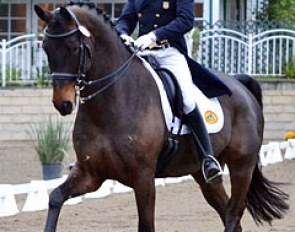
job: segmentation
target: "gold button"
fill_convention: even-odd
[[[159,26],[156,24],[154,24],[154,28],[157,28]]]
[[[138,16],[139,18],[142,17],[142,13],[138,13]]]
[[[154,15],[158,18],[160,17],[160,14],[159,15],[158,13]]]

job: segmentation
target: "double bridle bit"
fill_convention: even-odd
[[[85,103],[101,93],[115,83],[122,75],[126,73],[132,62],[137,52],[133,52],[126,62],[116,70],[110,74],[98,79],[91,81],[86,81],[85,79],[86,73],[85,75],[86,52],[85,52],[87,48],[91,55],[91,50],[89,45],[85,41],[85,37],[90,37],[90,33],[85,27],[81,25],[74,13],[68,9],[67,10],[70,14],[75,22],[76,27],[70,31],[58,34],[52,34],[48,32],[48,26],[46,26],[43,32],[46,37],[53,39],[62,39],[66,37],[74,35],[74,34],[79,33],[80,41],[80,53],[78,73],[76,74],[68,73],[64,73],[54,72],[49,75],[52,79],[57,80],[64,80],[75,81],[76,91],[81,103]],[[108,83],[89,96],[83,97],[80,96],[80,92],[87,86],[91,86],[98,83],[102,82],[105,81],[109,81]]]

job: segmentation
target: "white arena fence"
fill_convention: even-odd
[[[10,216],[18,214],[19,212],[47,210],[48,208],[49,196],[49,192],[65,181],[66,175],[62,178],[47,181],[41,180],[33,180],[29,183],[14,185],[4,184],[0,184],[0,217]],[[259,155],[262,167],[264,166],[288,160],[295,159],[295,139],[291,139],[283,142],[271,142],[268,144],[262,146]],[[64,203],[70,205],[77,204],[89,198],[101,198],[118,193],[125,193],[133,191],[132,189],[113,180],[106,180],[103,184],[96,192],[88,193],[82,196],[70,199]],[[177,183],[192,179],[190,176],[185,176],[178,178],[161,178],[155,180],[155,186],[164,186],[168,184]],[[19,209],[20,205],[17,204],[16,195],[26,194],[26,200],[21,209]],[[228,168],[225,166],[224,175],[228,175],[229,173]]]
[[[26,35],[20,36],[8,41],[4,39],[0,42],[0,59],[1,68],[0,70],[1,78],[0,78],[2,87],[4,87],[9,84],[9,85],[18,84],[31,84],[47,76],[48,71],[47,58],[42,48],[42,40],[40,36],[33,34]]]
[[[211,29],[200,32],[200,44],[198,57],[198,61],[207,67],[232,75],[237,74],[246,73],[252,76],[284,76],[284,67],[295,59],[295,31],[291,30],[281,29],[264,31],[258,34],[243,34],[237,31],[226,29]],[[42,48],[42,35],[29,34],[29,35],[20,36],[8,41],[4,39],[0,42],[0,62],[1,66],[0,73],[1,77],[0,79],[2,87],[17,84],[26,85],[47,79],[48,67],[47,58]]]
[[[243,34],[237,31],[226,29],[211,29],[209,30],[205,30],[200,33],[200,47],[198,51],[198,61],[205,66],[231,75],[238,74],[248,74],[252,76],[284,76],[284,68],[289,65],[295,60],[295,30],[280,29],[264,31],[257,34]]]

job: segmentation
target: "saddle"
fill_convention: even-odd
[[[144,56],[146,57],[143,57],[152,67],[155,71],[161,80],[163,84],[165,90],[174,116],[178,117],[179,119],[183,119],[183,114],[184,116],[183,109],[183,99],[181,90],[179,85],[173,73],[169,70],[165,68],[161,68],[153,57],[149,56]]]

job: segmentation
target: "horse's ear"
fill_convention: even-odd
[[[38,5],[34,5],[34,9],[39,18],[47,23],[49,22],[52,17],[52,13],[48,11],[44,10],[40,7]]]
[[[71,21],[72,20],[72,16],[70,12],[64,7],[60,7],[60,13],[62,17],[68,21]]]

